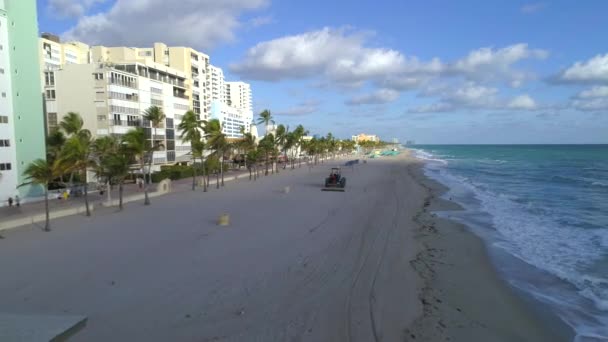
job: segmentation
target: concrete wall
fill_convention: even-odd
[[[64,68],[55,72],[56,94],[56,101],[46,101],[49,102],[56,102],[58,122],[69,112],[74,112],[80,114],[84,122],[84,128],[90,130],[94,136],[97,131],[96,93],[93,73],[96,72],[96,64],[73,64],[64,66]],[[50,113],[50,106],[48,110]]]

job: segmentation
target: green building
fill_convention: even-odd
[[[17,195],[24,199],[40,196],[42,192],[42,188],[35,186],[16,187],[26,181],[23,172],[30,162],[40,158],[45,158],[45,142],[43,104],[40,75],[36,0],[0,0],[0,206],[7,204],[7,198]]]

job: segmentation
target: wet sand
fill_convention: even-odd
[[[226,184],[226,189],[171,194],[154,199],[148,208],[138,203],[127,205],[124,212],[101,211],[90,218],[70,217],[53,221],[54,230],[48,234],[30,227],[9,231],[0,242],[0,312],[32,314],[82,314],[89,317],[87,327],[72,338],[76,341],[444,341],[555,341],[493,271],[480,241],[460,226],[431,216],[430,210],[444,209],[453,204],[437,201],[431,182],[422,176],[419,161],[404,155],[342,168],[348,184],[346,193],[319,191],[332,162],[309,169],[305,166],[252,182],[244,180]],[[229,213],[231,222],[227,228],[215,225],[220,214]],[[289,194],[281,191],[290,186]]]

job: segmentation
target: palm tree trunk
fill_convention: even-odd
[[[150,201],[148,195],[148,182],[146,178],[145,165],[145,161],[142,157],[142,162],[141,167],[142,165],[142,171],[144,190],[145,196],[144,205],[149,205],[150,203]]]
[[[207,177],[207,183],[206,181],[207,186],[204,191],[207,191],[207,187],[211,186],[210,185],[210,174],[209,169],[206,175]]]
[[[48,192],[48,184],[46,184],[45,187],[45,224],[44,231],[48,232],[49,230],[50,232],[50,218],[49,211]]]
[[[268,157],[268,153],[266,153],[265,156],[266,160],[265,161],[265,176],[269,175],[268,174],[268,161],[269,163]]]
[[[88,196],[88,185],[86,179],[86,168],[84,174],[85,172],[84,179],[85,179],[84,184],[84,196],[85,200],[86,216],[91,216],[89,205]]]
[[[218,172],[216,172],[216,189],[219,189],[220,187],[220,173]]]
[[[203,188],[203,192],[207,192],[208,180],[205,179],[205,168],[204,151],[202,157],[201,155],[202,168],[202,172]]]
[[[122,179],[119,183],[119,210],[123,211],[123,182]]]
[[[193,171],[192,187],[192,191],[196,190],[195,189],[196,184],[196,158],[194,157],[194,153],[195,152],[191,151],[193,155],[193,165],[192,163]]]
[[[224,174],[223,170],[224,158],[224,152],[222,149],[222,155],[220,167],[221,179],[221,186],[224,187]]]

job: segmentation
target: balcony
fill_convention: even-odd
[[[112,124],[112,125],[116,126],[135,127],[140,127],[141,125],[141,121],[137,120],[135,121],[119,120],[111,120]]]

